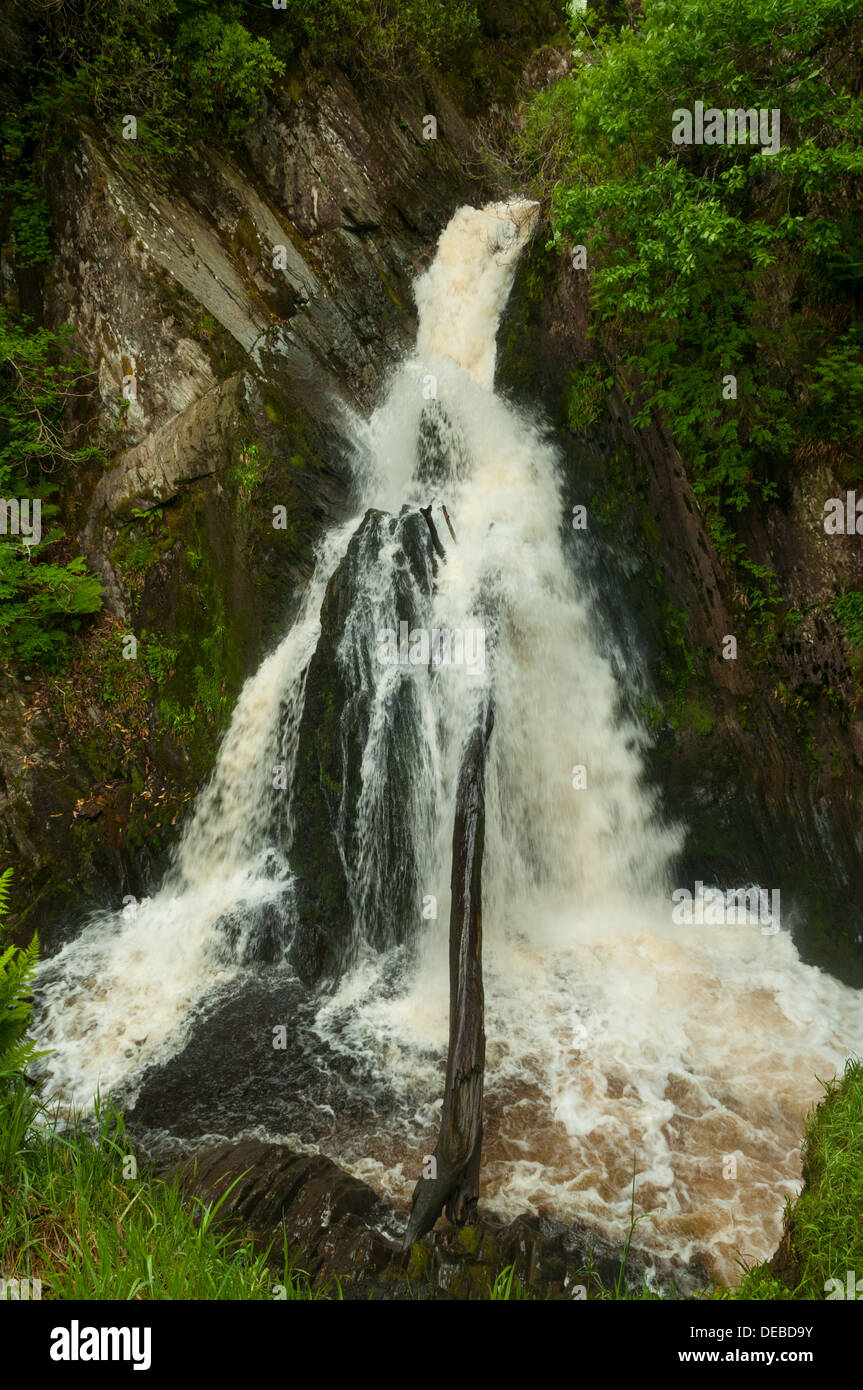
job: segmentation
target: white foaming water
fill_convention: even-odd
[[[163,885],[153,898],[129,904],[120,913],[102,913],[40,969],[40,1011],[37,1025],[40,1045],[56,1049],[45,1065],[50,1084],[69,1104],[88,1107],[97,1088],[107,1091],[147,1064],[174,1054],[188,1036],[189,1013],[206,992],[237,977],[238,967],[226,964],[217,925],[230,912],[278,901],[290,887],[290,869],[268,840],[274,764],[284,763],[291,774],[296,751],[297,717],[306,670],[320,633],[320,608],[327,579],[346,549],[355,523],[334,531],[327,539],[295,625],[242,689],[210,783],[200,796],[194,816]]]
[[[777,1243],[784,1195],[795,1188],[802,1117],[861,1033],[860,996],[801,962],[787,933],[765,938],[756,927],[673,927],[667,868],[681,836],[662,823],[641,779],[643,734],[621,716],[615,682],[592,637],[590,610],[563,552],[560,482],[554,452],[534,425],[493,393],[496,328],[518,256],[531,230],[536,205],[524,202],[457,211],[415,293],[420,313],[417,352],[396,375],[384,405],[358,431],[358,481],[364,504],[386,510],[432,501],[446,552],[431,601],[430,627],[486,630],[487,670],[375,667],[366,659],[380,625],[397,628],[401,613],[385,611],[399,557],[397,545],[382,548],[339,647],[345,671],[361,672],[370,709],[353,886],[359,921],[386,890],[379,847],[388,794],[384,758],[393,692],[400,680],[418,680],[412,765],[402,810],[418,854],[420,893],[437,897],[437,919],[426,924],[412,970],[395,989],[397,957],[368,954],[318,1010],[321,1040],[386,1077],[395,1100],[388,1121],[327,1131],[330,1153],[397,1201],[406,1202],[435,1133],[447,1037],[449,880],[454,796],[462,739],[487,684],[496,710],[489,755],[483,907],[488,1045],[483,1200],[504,1215],[543,1208],[558,1216],[589,1217],[619,1240],[628,1223],[633,1156],[638,1161],[638,1206],[658,1215],[639,1229],[640,1244],[682,1262],[706,1255],[722,1276],[734,1276],[736,1257],[763,1257]],[[290,867],[269,841],[272,764],[293,766],[306,667],[318,640],[321,597],[356,522],[327,539],[299,619],[241,694],[212,782],[201,798],[172,873],[152,902],[93,924],[45,968],[46,1008],[39,1039],[60,1051],[50,1062],[55,1084],[79,1102],[181,1045],[196,1003],[218,976],[230,988],[233,972],[217,949],[216,924],[228,908],[276,897],[290,888]],[[430,418],[436,441],[432,467],[419,443]],[[458,539],[453,546],[440,516],[447,508]],[[571,786],[576,765],[586,768],[586,789]],[[722,1176],[734,1156],[737,1179]]]

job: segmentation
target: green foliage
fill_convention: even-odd
[[[678,694],[682,694],[695,673],[695,663],[689,644],[688,636],[689,618],[685,610],[678,608],[670,602],[665,602],[662,607],[661,617],[666,656],[660,667],[662,677]]]
[[[259,456],[258,446],[253,442],[245,442],[240,449],[239,461],[235,468],[234,475],[237,484],[240,497],[243,502],[247,502],[263,477],[263,466]]]
[[[856,324],[853,329],[823,354],[814,365],[811,398],[811,418],[820,436],[832,440],[842,440],[847,432],[857,438],[863,438],[863,324]]]
[[[453,64],[463,67],[476,52],[475,41],[480,27],[477,4],[459,0],[400,0],[398,5],[387,4],[385,0],[295,0],[291,6],[292,20],[300,26],[302,39],[325,57],[353,65],[360,60],[364,66],[384,72],[404,68],[406,59],[432,65]]]
[[[564,400],[564,408],[568,427],[575,432],[584,432],[600,417],[607,392],[613,385],[613,379],[599,363],[588,363],[582,365],[579,371],[571,374]]]
[[[256,38],[236,19],[229,20],[209,6],[206,10],[187,19],[180,25],[173,53],[189,100],[189,113],[193,122],[203,130],[211,120],[232,139],[238,138],[253,119],[265,94],[276,77],[284,74],[285,64],[273,54],[267,38]]]
[[[714,540],[733,559],[734,517],[752,501],[770,499],[793,473],[798,448],[810,438],[834,440],[834,463],[858,456],[863,439],[863,356],[854,300],[863,285],[863,219],[860,215],[863,115],[856,60],[863,31],[863,10],[855,0],[646,0],[637,29],[629,26],[620,6],[605,5],[574,17],[577,45],[574,72],[533,101],[524,147],[551,191],[555,238],[561,244],[587,244],[597,333],[626,358],[625,379],[641,425],[660,417],[670,422],[699,498],[714,521]],[[693,110],[696,101],[722,109],[779,109],[783,144],[774,156],[743,144],[677,145],[672,140],[674,110]],[[737,378],[737,399],[723,399],[723,377]],[[765,585],[755,582],[751,601]]]
[[[258,111],[263,96],[286,69],[276,50],[290,51],[290,41],[275,12],[242,0],[152,0],[145,5],[117,6],[106,0],[90,0],[74,12],[67,5],[48,10],[38,74],[37,102],[44,130],[70,114],[90,113],[113,129],[120,138],[122,117],[133,113],[138,121],[137,138],[124,151],[131,158],[136,148],[149,157],[153,171],[166,176],[176,160],[215,132],[229,143],[239,138]],[[255,35],[244,20],[254,27],[266,27],[269,34]]]
[[[833,610],[841,625],[849,641],[863,652],[863,590],[843,592],[833,603]]]
[[[535,1295],[530,1292],[516,1275],[516,1264],[510,1264],[501,1270],[491,1283],[488,1296],[488,1301],[535,1301]]]
[[[837,1276],[845,1287],[846,1271],[863,1269],[863,1169],[859,1160],[863,1146],[863,1065],[858,1059],[848,1059],[843,1079],[826,1083],[824,1100],[807,1121],[803,1149],[805,1188],[792,1211],[788,1225],[791,1242],[798,1263],[804,1296],[823,1297],[825,1280]]]
[[[149,637],[142,641],[142,655],[147,672],[157,685],[162,685],[167,681],[173,672],[177,658],[177,650],[162,644],[153,637]]]
[[[50,498],[57,488],[51,477],[60,465],[77,466],[102,456],[94,446],[73,442],[78,431],[65,428],[66,410],[87,395],[85,364],[69,354],[69,332],[53,333],[16,320],[0,308],[0,498],[30,501],[31,526],[37,500],[41,507],[41,537],[34,531],[31,544],[24,535],[11,534],[12,516],[6,534],[0,535],[0,655],[12,656],[24,664],[58,665],[70,631],[76,629],[84,616],[100,608],[102,587],[88,571],[83,556],[69,558],[69,542]]]
[[[37,966],[39,954],[38,940],[35,934],[29,945],[23,949],[10,946],[0,953],[0,1088],[6,1089],[10,1081],[34,1057],[44,1055],[35,1051],[35,1045],[25,1038],[32,1009],[30,989]],[[4,916],[8,908],[8,892],[13,870],[7,869],[0,877],[0,917]]]
[[[110,1103],[95,1102],[93,1122],[58,1134],[51,1117],[20,1084],[0,1101],[0,1266],[6,1278],[37,1278],[43,1281],[42,1298],[128,1300],[154,1299],[269,1300],[276,1296],[275,1284],[282,1285],[287,1300],[315,1300],[341,1296],[337,1285],[316,1291],[284,1244],[276,1272],[268,1265],[269,1251],[256,1251],[249,1240],[215,1224],[230,1188],[215,1202],[188,1197],[177,1179],[168,1182],[143,1175],[130,1178],[124,1170],[132,1150],[122,1114]],[[34,1115],[41,1111],[43,1123],[33,1126]]]
[[[402,0],[395,6],[384,0],[291,0],[283,11],[261,0],[150,0],[147,5],[115,5],[109,0],[86,0],[79,6],[49,7],[30,114],[37,113],[43,130],[70,114],[90,113],[120,134],[122,116],[133,113],[138,120],[137,139],[124,148],[129,159],[142,152],[155,172],[167,176],[176,161],[204,140],[237,141],[257,114],[266,95],[286,73],[288,61],[302,48],[310,48],[314,58],[387,74],[415,70],[416,64],[453,65],[470,71],[476,57],[479,22],[476,5],[462,0]]]
[[[0,185],[4,201],[9,205],[9,228],[16,266],[24,268],[45,264],[52,254],[52,219],[41,181],[32,162],[33,146],[32,120],[16,111],[4,114],[0,128],[3,158]]]

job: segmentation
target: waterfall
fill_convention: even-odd
[[[564,485],[548,432],[494,392],[495,334],[520,252],[532,231],[537,205],[518,202],[458,210],[442,235],[435,260],[415,286],[419,323],[416,351],[397,371],[373,417],[353,422],[359,515],[324,538],[299,617],[240,694],[229,731],[163,884],[151,899],[100,915],[40,971],[37,1031],[51,1085],[70,1104],[88,1105],[97,1086],[131,1096],[146,1067],[160,1066],[181,1049],[214,998],[241,989],[263,958],[328,984],[313,1000],[313,1034],[327,1054],[386,1081],[390,1107],[365,1128],[355,1122],[362,1095],[353,1095],[351,1122],[318,1131],[310,1105],[306,1135],[397,1203],[406,1204],[434,1133],[447,1031],[447,944],[453,808],[461,745],[479,697],[490,687],[496,711],[487,780],[484,908],[487,1044],[484,1204],[510,1216],[528,1210],[590,1219],[615,1239],[627,1228],[633,1157],[638,1161],[638,1205],[659,1215],[639,1230],[644,1245],[684,1262],[702,1254],[730,1278],[737,1258],[766,1256],[779,1236],[782,1197],[798,1185],[797,1144],[805,1112],[861,1034],[859,996],[800,960],[788,931],[766,937],[753,925],[676,927],[670,913],[671,872],[683,831],[664,820],[642,777],[646,734],[628,719],[565,528]],[[418,508],[429,507],[446,555],[436,557]],[[433,633],[459,638],[444,662]]]

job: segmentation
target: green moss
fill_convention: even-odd
[[[195,321],[191,331],[192,336],[200,341],[208,342],[217,334],[220,326],[215,318],[207,312],[202,312]]]
[[[408,1279],[419,1281],[426,1278],[428,1274],[430,1265],[430,1251],[427,1246],[420,1243],[414,1243],[411,1248],[408,1270]]]
[[[641,532],[646,544],[652,552],[662,549],[662,535],[657,522],[649,508],[645,505],[642,510],[641,521]]]
[[[238,220],[234,235],[234,243],[248,252],[257,261],[263,261],[265,257],[263,248],[254,223],[248,213],[244,212]]]
[[[481,1237],[480,1228],[475,1225],[467,1224],[459,1228],[456,1240],[456,1246],[462,1252],[468,1254],[475,1253],[479,1248]]]
[[[666,716],[664,708],[661,704],[652,699],[642,698],[639,702],[639,710],[642,717],[649,727],[654,731],[658,730],[666,720]]]
[[[162,513],[160,508],[125,526],[110,552],[112,563],[119,573],[134,584],[154,566],[170,548],[173,542],[169,527],[160,524]]]
[[[665,657],[659,666],[663,679],[680,695],[695,674],[695,664],[688,640],[689,617],[686,611],[670,602],[664,602],[661,609],[661,627],[665,650]]]
[[[608,457],[596,500],[593,504],[592,511],[602,526],[607,527],[616,525],[630,500],[630,493],[624,478],[624,472],[617,454]]]
[[[672,718],[672,722],[680,729],[689,729],[702,736],[708,736],[712,731],[715,724],[715,716],[709,704],[696,696],[685,701],[679,712]]]

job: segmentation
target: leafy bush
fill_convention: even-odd
[[[293,19],[300,23],[303,40],[329,57],[353,64],[359,59],[364,66],[385,70],[406,69],[409,62],[418,60],[435,65],[454,62],[462,67],[475,51],[475,42],[479,29],[478,5],[460,0],[401,0],[398,5],[387,4],[385,0],[295,0],[291,7]]]
[[[214,117],[230,139],[237,138],[255,116],[264,94],[274,79],[285,72],[285,64],[274,55],[267,38],[255,38],[236,18],[228,21],[209,7],[206,12],[186,20],[179,28],[174,50],[176,65],[190,100],[190,112],[196,124],[202,128]]]
[[[834,440],[833,462],[858,457],[863,438],[863,364],[854,297],[863,287],[863,219],[860,215],[863,110],[856,59],[863,27],[857,0],[646,0],[639,20],[630,28],[616,4],[574,15],[575,71],[533,102],[524,149],[551,193],[556,241],[587,245],[598,332],[626,363],[621,372],[641,425],[660,415],[670,423],[701,501],[714,517],[714,538],[731,555],[734,516],[754,499],[770,499],[794,470],[798,448],[809,438]],[[723,109],[751,108],[781,111],[781,148],[774,156],[743,145],[676,145],[672,140],[674,110],[693,110],[696,101]],[[723,399],[723,378],[736,376],[737,399]]]
[[[70,630],[77,627],[82,617],[101,608],[102,586],[88,571],[83,557],[69,556],[69,541],[58,519],[58,507],[49,501],[56,488],[51,475],[62,465],[74,467],[101,456],[97,448],[85,443],[71,444],[65,418],[68,407],[87,395],[85,363],[69,354],[70,333],[35,329],[0,309],[0,498],[31,501],[31,521],[36,500],[41,505],[41,537],[28,544],[23,536],[0,534],[0,656],[55,666],[62,656]]]
[[[3,160],[2,191],[10,206],[9,226],[17,267],[30,267],[47,263],[52,253],[51,237],[52,219],[43,188],[32,163],[32,131],[28,121],[15,112],[4,117],[1,131]]]
[[[286,68],[276,48],[288,54],[292,43],[276,12],[242,0],[152,0],[146,5],[115,6],[108,0],[86,0],[74,10],[66,5],[47,12],[42,56],[37,65],[40,84],[28,113],[43,135],[67,113],[88,112],[119,129],[122,116],[133,113],[139,122],[135,145],[150,157],[154,171],[166,175],[172,163],[199,140],[212,137],[214,130],[229,141],[238,138],[257,112],[263,95]],[[270,34],[256,37],[242,20],[246,18],[259,27],[264,21]]]
[[[107,124],[133,113],[138,121],[137,139],[125,151],[130,158],[137,149],[149,156],[154,172],[166,175],[177,159],[205,139],[237,140],[256,115],[266,94],[284,73],[290,57],[307,46],[319,61],[334,60],[350,67],[386,73],[415,71],[417,63],[472,67],[479,27],[476,3],[455,0],[402,0],[395,6],[384,0],[290,0],[283,10],[261,0],[152,0],[145,5],[115,5],[109,0],[82,0],[82,4],[49,9],[46,15],[44,49],[38,68],[37,93],[29,109],[32,128],[44,133],[66,113],[90,112]]]

